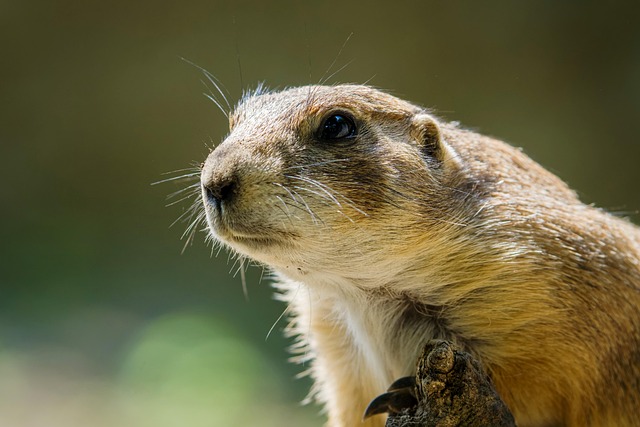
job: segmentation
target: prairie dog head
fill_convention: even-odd
[[[378,273],[356,270],[355,265],[374,265],[379,262],[380,269],[393,262],[390,252],[399,255],[411,251],[439,227],[447,227],[456,221],[454,182],[460,168],[454,151],[443,138],[438,121],[421,108],[369,87],[357,85],[309,86],[272,93],[258,93],[244,98],[230,116],[230,134],[207,158],[201,173],[202,195],[209,227],[215,238],[242,254],[280,270],[304,272],[321,271],[343,276]]]

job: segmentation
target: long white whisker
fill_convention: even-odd
[[[197,194],[190,194],[188,195],[183,197],[172,202],[166,204],[165,207],[169,207],[177,204],[189,199],[199,199],[201,195]]]
[[[183,57],[180,57],[183,61],[191,65],[201,71],[213,85],[222,97],[228,107],[229,110],[231,110],[231,106],[228,101],[227,97],[220,87],[224,88],[229,94],[227,89],[223,83],[216,77],[210,72],[202,67]]]
[[[325,191],[329,193],[334,194],[338,197],[342,198],[346,203],[346,204],[359,213],[366,217],[368,214],[356,206],[354,202],[349,198],[338,192],[337,192],[330,187],[328,185],[312,179],[298,176],[294,176],[286,175],[286,177],[303,181],[321,188]]]
[[[212,85],[214,86],[225,102],[228,108],[229,112],[232,108],[225,93],[221,89],[221,87],[224,88],[227,93],[229,93],[228,89],[225,86],[218,78],[208,71],[204,69],[202,69],[203,72]]]
[[[329,67],[325,72],[319,82],[319,84],[323,84],[328,80],[324,78],[331,70],[337,61],[340,57],[343,51],[352,36],[353,36],[354,32],[350,33],[341,47],[338,53],[332,62]],[[334,72],[329,78],[335,74]]]
[[[287,304],[284,310],[283,311],[273,324],[269,330],[265,338],[265,341],[269,340],[268,339],[275,327],[284,316],[290,311],[291,307],[291,301],[295,300],[300,289],[301,285],[299,285],[293,297]]]
[[[288,205],[299,209],[305,211],[305,209],[301,206],[299,205],[305,205],[308,213],[309,208],[299,194],[294,195],[294,193],[285,186],[281,184],[275,182],[271,184],[273,184],[283,189],[287,192],[294,203],[294,205],[292,205],[286,204]],[[300,218],[296,216],[297,219],[301,219]],[[298,200],[299,197],[302,200]],[[297,195],[298,197],[295,196]]]
[[[196,166],[193,167],[180,169],[161,173],[161,175],[168,175],[177,173],[182,172],[192,172],[198,175],[201,171],[200,167]]]
[[[200,175],[200,172],[193,172],[195,173],[186,174],[174,177],[168,178],[158,181],[151,183],[151,185],[155,185],[168,182],[180,180],[192,180],[196,179],[195,177]]]
[[[184,231],[181,236],[181,239],[185,239],[184,238],[191,235],[192,231],[197,230],[198,225],[205,217],[205,216],[204,212],[197,212],[195,210],[189,218],[189,224]]]
[[[226,117],[228,118],[229,116],[228,112],[224,109],[220,103],[213,95],[203,92],[203,95],[212,101],[225,116]]]
[[[242,256],[240,263],[240,267],[239,267],[241,279],[243,293],[246,301],[250,301],[249,300],[246,277],[245,262],[245,258],[243,257]],[[248,268],[247,264],[246,268]]]
[[[322,83],[323,85],[337,74],[353,63],[354,60],[353,59],[349,61],[337,70],[327,77],[325,79]]]
[[[318,196],[318,201],[322,203],[326,206],[332,207],[336,205],[333,198],[330,199],[325,195],[312,190],[306,187],[294,186],[294,188],[311,193],[312,194]],[[342,211],[341,207],[338,203],[337,205],[341,209],[336,209],[336,213],[337,212],[347,218],[350,222],[355,223],[353,219]],[[333,201],[335,203],[329,203]]]
[[[187,247],[193,243],[198,224],[204,223],[205,217],[204,212],[200,212],[187,228],[183,234],[181,240],[186,234],[187,237],[184,244],[182,250],[183,254]]]
[[[300,194],[295,191],[292,192],[296,195],[297,195],[303,205],[304,205],[312,220],[315,225],[318,225],[318,221],[319,219],[315,213],[311,208],[306,202],[304,198]],[[324,223],[321,219],[320,221],[324,224]]]
[[[170,224],[169,229],[173,226],[178,222],[185,220],[186,217],[192,218],[201,207],[200,208],[200,203],[197,202],[199,201],[194,201],[194,203],[188,208],[174,221]]]
[[[297,179],[315,186],[318,188],[328,196],[334,203],[340,207],[342,207],[342,206],[338,200],[328,191],[320,185],[314,180],[312,180],[307,178],[292,176],[289,178]]]
[[[194,194],[200,194],[200,184],[199,182],[190,185],[182,189],[181,189],[169,194],[166,198],[168,200],[173,198],[181,194],[186,192],[190,192]]]

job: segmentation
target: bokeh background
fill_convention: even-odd
[[[201,161],[226,132],[226,120],[203,95],[202,74],[183,57],[209,70],[223,82],[233,100],[261,81],[275,88],[316,82],[345,66],[329,82],[368,82],[437,111],[442,116],[513,143],[570,183],[585,200],[638,221],[640,169],[640,23],[636,2],[490,1],[486,2],[320,1],[311,2],[186,0],[179,2],[131,1],[4,1],[0,6],[0,426],[318,426],[323,422],[318,408],[299,406],[310,383],[293,377],[305,368],[288,365],[280,317],[284,306],[272,300],[268,280],[261,280],[259,268],[247,271],[248,299],[226,253],[213,257],[202,232],[181,255],[183,223],[168,227],[187,206],[165,207],[165,197],[185,183],[150,184]]]

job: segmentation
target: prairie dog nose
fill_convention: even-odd
[[[201,182],[204,201],[218,208],[219,208],[225,203],[229,203],[237,193],[239,182],[237,170],[238,166],[236,159],[230,146],[224,143],[214,150],[207,158],[203,166],[201,177]]]
[[[238,188],[238,179],[232,168],[226,166],[220,162],[213,162],[205,165],[200,179],[202,183],[202,193],[206,201],[211,204],[218,207],[225,203],[229,203],[234,197]]]
[[[226,177],[214,178],[202,183],[202,187],[209,200],[218,204],[226,202],[230,202],[234,195],[235,194],[238,183],[236,178],[232,176],[224,176]]]

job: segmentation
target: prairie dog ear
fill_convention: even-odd
[[[456,155],[450,146],[443,140],[441,132],[437,122],[432,116],[424,112],[419,112],[412,117],[411,122],[411,135],[422,148],[422,152],[424,156],[431,158],[441,163],[448,163],[451,161],[455,161]]]

